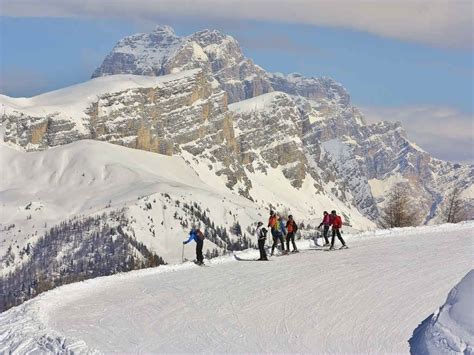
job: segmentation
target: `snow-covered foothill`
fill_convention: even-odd
[[[463,278],[449,293],[446,302],[433,314],[427,319],[415,330],[413,338],[410,341],[412,354],[469,354],[474,354],[474,270],[470,270]]]
[[[372,229],[375,225],[359,214],[357,210],[345,206],[337,200],[333,201],[323,194],[316,197],[313,185],[308,181],[296,193],[279,169],[269,169],[268,174],[258,173],[252,174],[253,192],[259,202],[252,202],[228,190],[217,175],[201,164],[196,164],[191,155],[168,156],[127,148],[99,141],[83,140],[73,143],[37,152],[20,152],[0,144],[0,164],[9,168],[3,170],[0,185],[0,200],[2,207],[0,258],[10,249],[12,255],[8,268],[3,261],[1,273],[7,273],[27,259],[21,252],[30,244],[34,246],[35,242],[55,225],[74,217],[100,215],[125,208],[126,217],[132,221],[131,227],[136,240],[144,244],[168,263],[180,262],[182,257],[182,241],[188,232],[183,224],[186,220],[190,223],[199,221],[183,210],[183,206],[197,204],[216,227],[225,228],[229,232],[237,221],[248,238],[257,221],[266,222],[268,215],[268,201],[276,201],[278,210],[292,212],[298,223],[321,215],[323,210],[330,206],[351,216],[353,225],[360,230]],[[194,250],[189,246],[184,253],[184,258],[194,259]],[[223,250],[211,243],[207,243],[208,250]]]
[[[452,285],[472,268],[472,237],[474,222],[463,224],[392,230],[344,236],[350,248],[342,251],[325,252],[307,240],[298,242],[300,253],[273,258],[268,262],[237,261],[230,255],[207,261],[208,267],[199,267],[191,263],[144,270],[85,281],[58,288],[0,314],[0,352],[50,351],[55,352],[133,352],[186,353],[190,352],[265,353],[409,353],[409,338],[420,320],[442,301]],[[472,317],[464,312],[468,306],[470,281],[465,280],[449,298],[449,318],[466,329]],[[239,252],[241,259],[253,259],[258,255],[256,250]],[[446,234],[454,248],[446,247]]]

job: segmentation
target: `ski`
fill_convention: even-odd
[[[350,248],[346,246],[344,247],[336,248],[330,249],[332,248],[326,249],[324,250],[327,251],[335,251],[348,249]]]
[[[233,254],[234,258],[238,261],[269,261],[271,260],[266,260],[252,259],[248,259],[242,258],[238,256],[235,254]]]
[[[198,266],[203,267],[209,266],[203,263],[200,263],[196,260],[193,260],[193,263]]]

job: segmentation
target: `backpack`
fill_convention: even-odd
[[[259,235],[259,239],[266,239],[267,233],[268,232],[267,229],[263,228],[261,228],[260,231]]]
[[[293,227],[293,233],[296,233],[298,229],[298,227],[295,221],[293,219],[292,223]]]
[[[272,228],[272,230],[280,232],[281,227],[280,226],[280,221],[277,219],[275,222],[275,223]]]
[[[198,230],[197,228],[196,233],[199,239],[203,241],[205,239],[205,235],[204,235],[199,228]]]
[[[296,233],[297,229],[298,229],[297,225],[293,219],[290,223],[290,220],[287,224],[287,229],[288,233]]]

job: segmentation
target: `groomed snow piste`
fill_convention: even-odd
[[[223,257],[209,261],[209,267],[198,267],[190,263],[174,266],[167,266],[81,282],[56,289],[0,314],[0,353],[36,351],[64,352],[69,351],[191,353],[199,352],[266,353],[275,352],[332,353],[409,353],[409,340],[415,328],[445,300],[447,294],[473,266],[473,221],[463,224],[369,232],[358,235],[344,235],[351,249],[331,252],[310,247],[310,241],[300,241],[301,253],[288,256],[274,257],[268,262],[237,261],[230,257]],[[244,258],[253,258],[257,253],[253,250],[239,254]]]

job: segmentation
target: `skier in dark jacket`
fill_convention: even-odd
[[[323,226],[323,236],[325,240],[325,244],[322,246],[329,246],[329,241],[328,236],[329,228],[331,224],[331,218],[327,211],[324,211],[323,214],[323,219],[321,223],[318,227],[318,229],[322,227],[320,226]]]
[[[341,235],[340,230],[342,227],[342,218],[338,215],[337,214],[335,210],[334,209],[331,213],[331,217],[330,219],[332,227],[332,234],[331,245],[329,249],[330,250],[334,250],[335,235],[336,237],[336,234],[338,238],[342,245],[339,249],[345,249],[349,248],[347,247],[345,242]]]
[[[286,225],[287,234],[286,239],[286,246],[288,253],[290,249],[289,245],[291,240],[293,247],[293,252],[298,252],[295,242],[295,234],[298,228],[296,223],[293,219],[293,215],[289,215],[288,218]]]
[[[259,261],[268,261],[268,260],[265,249],[265,245],[267,233],[267,229],[263,227],[263,223],[262,222],[258,222],[256,231],[255,233],[257,237],[260,256]]]
[[[200,265],[204,265],[203,258],[204,260],[202,250],[203,250],[204,234],[199,230],[201,229],[194,229],[194,228],[190,231],[188,240],[184,241],[183,240],[183,244],[186,244],[193,240],[196,242],[196,264]]]

